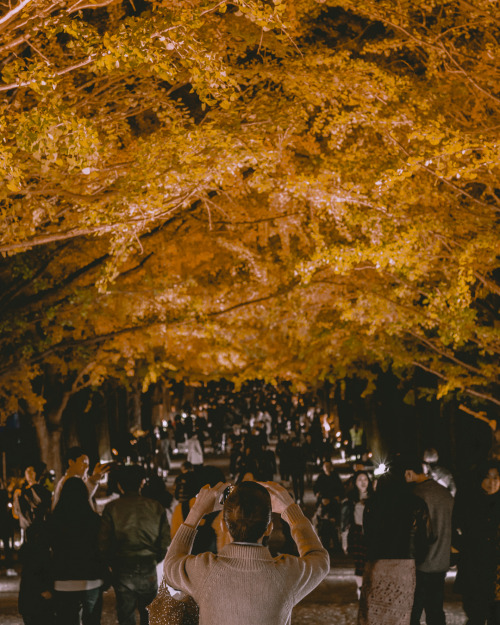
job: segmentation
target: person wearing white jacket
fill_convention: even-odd
[[[203,450],[199,439],[197,434],[192,434],[190,438],[188,438],[187,443],[187,461],[191,463],[195,468],[203,465],[204,459]]]

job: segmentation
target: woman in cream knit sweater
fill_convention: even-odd
[[[220,483],[213,488],[205,487],[201,490],[192,509],[170,545],[164,564],[164,576],[168,584],[192,596],[200,607],[200,625],[286,625],[290,623],[292,608],[316,587],[329,572],[329,557],[309,521],[284,488],[275,483],[245,482],[230,488],[223,507],[224,521],[233,540],[217,554],[205,553],[194,556],[189,555],[198,524],[204,515],[213,511],[228,485]],[[272,531],[271,512],[278,512],[290,526],[292,536],[297,545],[299,556],[283,555],[273,558],[262,542]]]

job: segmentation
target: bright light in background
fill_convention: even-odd
[[[375,476],[379,476],[385,473],[386,472],[388,467],[387,467],[385,463],[381,462],[374,470],[374,474]]]

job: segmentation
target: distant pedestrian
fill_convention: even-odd
[[[344,496],[344,487],[338,473],[334,468],[331,462],[327,461],[322,464],[322,471],[315,480],[313,487],[313,491],[317,499],[317,504],[323,498],[327,498],[331,501],[335,501],[340,504]]]
[[[363,427],[360,423],[359,420],[355,420],[352,427],[349,430],[349,441],[351,452],[356,458],[360,458],[366,450],[367,446],[366,439],[366,435]]]
[[[195,475],[193,465],[187,460],[181,464],[180,473],[174,480],[174,495],[176,500],[182,503],[182,502],[189,501],[197,492],[196,488],[197,480]]]
[[[304,499],[305,483],[306,463],[306,459],[303,451],[300,437],[296,435],[292,440],[292,444],[290,452],[290,470],[294,495],[296,503],[303,506]]]
[[[338,532],[339,524],[340,507],[337,502],[331,501],[327,498],[322,498],[320,501],[313,518],[313,524],[324,547],[328,550],[332,547],[335,552],[340,550],[339,530]]]
[[[187,440],[187,461],[191,463],[196,471],[198,467],[200,467],[203,465],[204,459],[203,449],[197,433],[193,433]]]
[[[276,456],[273,450],[264,445],[262,449],[257,452],[257,461],[258,479],[261,481],[273,481],[277,471]]]
[[[166,432],[157,427],[154,429],[155,437],[155,464],[158,474],[166,478],[170,469],[171,464],[170,451],[170,441]]]
[[[279,472],[281,481],[287,481],[290,479],[292,459],[291,456],[291,447],[292,445],[288,433],[284,432],[277,444],[276,449],[276,454],[279,459]]]

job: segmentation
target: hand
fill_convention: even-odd
[[[207,484],[201,489],[196,497],[196,500],[187,517],[186,516],[185,524],[195,528],[203,516],[210,513],[215,509],[220,509],[221,507],[219,502],[224,490],[231,484],[220,482],[213,487],[211,487]]]
[[[285,488],[279,484],[274,482],[258,482],[268,490],[271,496],[272,511],[281,514],[292,504],[295,503],[293,499]]]
[[[90,476],[92,480],[99,481],[103,476],[104,475],[109,472],[110,466],[109,468],[109,464],[101,464],[100,462],[95,465],[92,475]]]

